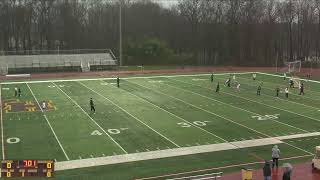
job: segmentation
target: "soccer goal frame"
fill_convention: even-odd
[[[286,62],[285,63],[285,64],[287,68],[287,73],[296,73],[301,71],[301,60],[296,60],[298,61]]]

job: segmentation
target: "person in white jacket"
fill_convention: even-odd
[[[273,159],[272,167],[273,169],[276,165],[276,168],[278,168],[278,160],[280,157],[280,151],[277,145],[273,145],[275,146],[272,148],[272,161]]]

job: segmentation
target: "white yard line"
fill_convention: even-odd
[[[67,160],[70,160],[61,143],[54,130],[51,125],[51,124],[48,119],[40,104],[39,103],[39,102],[32,90],[28,84],[26,82],[26,84],[30,91],[36,101],[38,106],[40,109],[50,128],[55,138],[64,154]]]
[[[52,82],[55,86],[56,87],[66,96],[68,97],[68,99],[72,101],[86,116],[98,127],[104,132],[104,134],[108,136],[110,140],[116,144],[125,154],[129,154],[128,153],[118,142],[113,139],[109,133],[108,133],[93,119],[81,106],[74,100],[65,92],[57,85],[53,82]]]
[[[4,141],[4,135],[3,120],[3,112],[2,107],[3,109],[2,104],[2,92],[1,83],[0,86],[0,105],[1,111],[0,109],[1,116],[0,114],[1,118],[1,134],[2,150],[2,159],[5,160],[5,156]]]
[[[64,170],[81,168],[97,166],[115,164],[131,162],[147,160],[164,158],[181,156],[212,152],[222,151],[235,149],[242,148],[256,147],[269,145],[280,144],[287,144],[279,139],[286,140],[291,138],[295,138],[316,136],[320,135],[320,133],[307,133],[305,134],[299,134],[292,136],[287,136],[273,137],[260,139],[241,141],[234,142],[237,146],[227,143],[214,144],[189,147],[175,148],[176,149],[159,150],[147,152],[134,153],[130,154],[110,156],[77,160],[58,162],[55,165],[55,170],[59,171]],[[300,156],[301,157],[312,156],[313,154],[308,153],[308,155]],[[289,159],[287,158],[283,158],[282,160]]]
[[[236,97],[259,104],[276,109],[287,112],[293,114],[304,117],[310,119],[317,121],[320,121],[320,119],[318,119],[311,117],[301,114],[291,111],[277,107],[273,106],[257,101],[250,99],[240,96],[235,95],[230,93],[225,92],[221,92],[221,93],[228,94],[228,95]],[[201,86],[196,84],[192,84],[184,81],[173,79],[172,80],[180,82],[191,85],[200,87],[204,88]],[[210,89],[211,88],[205,87],[206,89]],[[190,91],[191,92],[195,93],[196,92]],[[180,88],[178,89],[182,89],[182,90],[184,89]],[[172,85],[167,85],[170,86]],[[189,90],[184,90],[187,91]],[[298,129],[297,126],[296,128]],[[172,87],[174,87],[173,85]],[[306,131],[305,129],[304,131]]]
[[[266,134],[251,128],[240,123],[234,121],[230,119],[220,115],[207,110],[192,104],[178,98],[168,95],[166,95],[173,98],[184,103],[194,107],[203,111],[207,112],[216,116],[224,119],[228,121],[239,125],[257,133],[266,137],[272,137]],[[312,153],[305,150],[296,146],[295,146],[288,143],[284,143],[290,146],[305,152],[309,154],[313,154]],[[190,92],[192,92],[191,90]]]
[[[180,146],[171,140],[167,137],[162,134],[151,127],[142,121],[138,118],[133,115],[117,104],[113,102],[113,101],[108,98],[104,96],[98,92],[92,89],[84,84],[80,82],[79,82],[81,85],[95,93],[103,98],[107,100],[115,106],[117,107],[130,116],[139,122],[147,127],[151,130],[165,139],[170,142],[177,147],[181,147]]]
[[[206,98],[220,103],[237,109],[250,113],[256,115],[260,115],[260,114],[244,109],[221,101],[215,99],[198,93],[188,90],[177,87],[171,85],[165,84],[166,85],[180,90],[185,91],[190,93],[195,94],[204,98]],[[310,132],[309,131],[299,128],[277,120],[271,120],[273,121],[289,127],[296,129],[300,131],[306,132]],[[187,82],[174,79],[172,79],[172,80],[195,86],[197,86],[201,87],[201,86],[194,84],[187,83]],[[240,96],[233,95],[228,93],[222,92],[223,93],[234,96],[238,97]],[[209,89],[211,88],[206,88]]]
[[[277,97],[266,94],[262,94],[262,96],[267,96],[277,99],[284,101],[285,101],[296,104],[304,106],[311,108],[316,109],[318,110],[319,108],[312,106],[301,103],[295,102],[296,101],[291,101],[286,99],[278,98]],[[294,94],[294,93],[290,93],[290,95],[291,95],[303,98],[310,98],[305,96]],[[255,86],[248,83],[241,83],[249,86],[255,87]],[[262,87],[265,89],[273,90],[273,89],[266,87]],[[248,80],[250,79],[238,77],[239,79],[243,79]],[[311,98],[309,99],[313,99],[315,98]]]
[[[225,142],[229,142],[227,140],[221,137],[216,135],[216,134],[210,132],[198,126],[197,126],[181,117],[174,114],[164,109],[153,103],[138,96],[128,91],[124,91],[138,98],[143,100],[143,101],[148,103],[159,109],[164,111],[169,114],[185,122],[190,125],[203,131],[221,140]],[[137,85],[151,90],[156,92],[155,90],[149,88],[142,85],[131,82],[132,83]],[[159,93],[165,95],[167,95],[160,92],[157,93]]]
[[[42,80],[36,81],[38,80],[32,81],[22,81],[6,82],[0,83],[1,84],[22,84],[27,83],[31,84],[32,83],[44,83],[59,82],[63,82],[82,81],[87,81],[106,80],[114,80],[117,78],[113,77],[108,77],[110,78],[98,78],[80,79],[67,79],[49,80]],[[149,75],[144,76],[140,76],[121,78],[122,79],[144,79],[151,78],[170,77],[192,77],[203,76],[207,76],[212,75],[210,74],[183,74],[179,75],[165,75],[147,76]],[[232,73],[235,74],[239,74],[237,75],[244,74],[250,74],[253,72],[244,72],[240,73]],[[219,74],[213,74],[216,75],[227,75],[231,73],[221,73]],[[209,77],[208,76],[208,81],[209,81]]]

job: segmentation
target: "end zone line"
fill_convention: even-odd
[[[77,107],[81,109],[84,114],[95,124],[96,124],[96,126],[100,128],[105,134],[106,135],[110,138],[110,140],[116,144],[125,154],[129,154],[128,153],[118,142],[114,140],[115,139],[101,127],[87,112],[74,100],[65,92],[57,85],[53,82],[51,83],[54,84],[64,95],[68,97],[68,99],[72,101]]]
[[[255,161],[257,162],[246,163],[230,165],[226,166],[216,167],[204,169],[197,170],[184,172],[178,173],[168,174],[157,176],[142,178],[138,178],[133,180],[148,180],[152,179],[163,178],[172,176],[176,176],[189,174],[196,173],[204,172],[214,170],[218,170],[230,168],[243,166],[259,164],[263,164],[265,162],[263,161]],[[300,158],[309,157],[313,155],[303,155],[301,156],[296,156],[285,158],[281,158],[280,161],[285,160],[299,159]]]
[[[64,154],[67,160],[70,160],[62,145],[57,136],[48,119],[41,106],[38,100],[34,94],[32,90],[28,84],[26,82],[26,84],[30,91],[36,101],[38,106],[40,109],[50,128],[55,138]]]
[[[4,141],[4,136],[3,121],[3,114],[2,107],[3,109],[2,104],[2,88],[0,83],[0,105],[1,111],[0,109],[1,117],[1,136],[2,142],[1,140],[2,144],[2,156],[3,160],[5,160],[5,156]]]
[[[78,79],[66,79],[46,80],[42,80],[36,81],[38,80],[32,81],[22,81],[6,82],[0,83],[1,84],[5,85],[6,84],[19,84],[30,83],[28,84],[37,83],[44,83],[59,82],[63,82],[82,81],[87,81],[106,80],[111,80],[116,78],[114,77],[110,77],[106,78],[96,78]],[[149,75],[144,76],[126,77],[120,79],[143,79],[150,78],[169,77],[190,77],[205,76],[212,75],[210,74],[204,73],[206,74],[187,74],[169,75],[165,75],[147,76]],[[239,72],[237,73],[231,73],[233,74],[239,75],[244,74],[251,74],[255,72]],[[213,74],[216,75],[229,75],[230,73],[219,73],[217,74]],[[209,82],[209,77],[208,80]]]

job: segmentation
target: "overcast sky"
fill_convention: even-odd
[[[166,7],[169,7],[178,3],[178,0],[153,0],[154,2],[158,2],[162,4]]]

